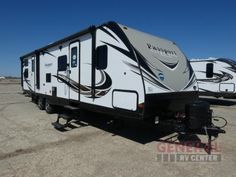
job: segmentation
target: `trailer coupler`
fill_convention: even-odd
[[[185,109],[185,113],[177,113],[174,119],[165,119],[165,118],[159,121],[159,125],[166,127],[178,133],[195,134],[205,135],[208,136],[208,140],[207,149],[206,149],[209,155],[211,152],[211,147],[212,137],[213,137],[217,138],[219,133],[224,133],[226,132],[222,129],[227,123],[228,122],[224,119],[226,123],[223,127],[219,127],[215,126],[212,122],[213,119],[212,114],[212,110],[210,110],[210,104],[206,102],[199,101],[186,105]]]
[[[212,111],[208,102],[199,101],[186,105],[185,110],[185,117],[186,115],[184,122],[186,128],[186,132],[194,133],[199,134],[207,135],[208,137],[208,144],[207,148],[209,155],[211,152],[211,147],[212,137],[218,137],[218,134],[223,133],[225,133],[225,131],[219,127],[215,126],[212,121],[213,119],[212,115]]]
[[[206,135],[208,136],[208,141],[207,150],[208,154],[211,154],[211,146],[212,148],[211,144],[212,140],[212,136],[216,138],[217,136],[218,138],[218,134],[221,133],[225,133],[225,131],[220,128],[213,125],[213,124],[209,127],[203,127],[205,134]]]

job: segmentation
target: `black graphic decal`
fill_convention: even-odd
[[[177,68],[175,67],[177,66],[179,62],[177,60],[177,63],[170,63],[159,60],[161,63],[171,69]]]
[[[149,63],[142,54],[135,49],[134,49],[138,59],[138,61],[141,67],[143,68],[151,74],[149,75],[153,75],[155,78],[156,76],[150,68],[149,65]]]
[[[137,50],[134,47],[129,41],[127,37],[120,27],[115,23],[108,23],[106,26],[118,36],[128,49],[129,51],[123,49],[103,41],[100,41],[111,47],[125,55],[138,64],[137,69],[136,71],[131,71],[139,75],[143,75],[143,78],[148,81],[148,82],[158,86],[166,90],[171,90],[173,89],[169,88],[163,84],[161,84],[163,83],[157,79],[159,79],[153,71],[153,70],[162,72],[158,68],[154,66]],[[189,72],[189,83],[191,79],[193,74],[193,71],[189,63],[190,62],[187,62],[186,71],[185,73]],[[166,63],[170,66],[168,67],[173,69],[173,68],[177,67],[178,63],[179,62],[172,64]],[[140,72],[141,69],[141,74]]]
[[[28,89],[29,87],[30,92],[33,92],[32,88],[30,87],[32,87],[30,83],[29,84],[29,80],[25,79],[24,81],[26,82]]]
[[[183,90],[187,89],[188,88],[193,85],[196,81],[196,79],[195,75],[192,75],[192,77],[188,84],[185,86]]]
[[[220,58],[216,60],[219,61],[227,63],[229,65],[231,66],[229,67],[225,67],[228,69],[233,72],[236,72],[236,62],[230,59]]]
[[[100,42],[104,42],[102,43],[106,44],[111,47],[123,54],[127,56],[128,57],[133,60],[133,56],[132,53],[131,53],[128,51],[114,45],[103,41]]]
[[[89,98],[94,98],[91,94],[92,89],[91,86],[82,85],[78,83],[64,75],[59,74],[57,75],[52,75],[55,77],[59,80],[66,84],[67,85],[76,92],[81,94]],[[112,85],[112,81],[109,75],[104,71],[100,71],[102,76],[101,79],[101,81],[95,85],[95,98],[99,98],[107,94],[110,90]]]
[[[189,72],[189,79],[191,79],[191,78],[194,73],[193,68],[192,70],[192,66],[191,66],[189,61],[187,61],[186,67],[184,71],[183,70],[183,74],[184,74],[188,72]],[[187,57],[186,60],[188,60]]]
[[[118,42],[119,42],[114,35],[109,32],[109,31],[102,27],[98,28],[110,36]]]
[[[213,78],[201,79],[197,79],[198,81],[207,82],[219,83],[225,81],[227,81],[233,79],[233,76],[230,74],[223,71],[219,71],[222,73],[213,73]],[[206,73],[205,71],[204,71],[199,71],[197,72]]]
[[[144,70],[142,70],[143,74],[143,76],[144,80],[145,80],[153,85],[154,85],[166,90],[171,90],[166,86],[164,85],[160,82],[154,77]],[[139,67],[127,62],[123,61],[126,64],[131,68],[131,71],[138,75],[141,75],[139,69]]]

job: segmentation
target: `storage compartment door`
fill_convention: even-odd
[[[113,92],[112,103],[114,108],[125,109],[125,110],[136,111],[137,109],[138,100],[138,96],[137,92],[133,91],[121,90],[114,90]]]
[[[234,92],[235,90],[235,84],[231,83],[223,83],[225,84],[220,84],[220,92]]]

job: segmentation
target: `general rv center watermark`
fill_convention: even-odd
[[[219,143],[215,142],[212,142],[211,147],[211,154],[207,154],[208,149],[204,147],[205,146],[201,143],[192,142],[178,143],[165,143],[161,142],[157,144],[157,152],[156,160],[159,162],[164,162],[162,163],[169,162],[220,162],[222,159],[221,149]]]

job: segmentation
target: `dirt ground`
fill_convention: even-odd
[[[48,114],[44,111],[39,110],[35,104],[31,102],[30,98],[23,95],[19,84],[10,84],[0,83],[0,177],[38,177],[97,176],[109,177],[132,176],[164,177],[173,176],[196,176],[219,177],[225,176],[230,177],[235,176],[236,159],[236,120],[235,116],[236,110],[236,101],[228,100],[223,101],[212,99],[208,99],[212,104],[212,108],[215,115],[221,116],[228,120],[228,125],[224,128],[227,134],[222,134],[214,141],[215,151],[211,154],[218,154],[220,158],[218,161],[199,162],[194,160],[185,162],[166,160],[161,159],[164,154],[178,154],[175,148],[179,146],[178,142],[174,133],[170,134],[142,124],[143,123],[128,123],[122,128],[118,128],[102,119],[102,116],[92,113],[84,113],[81,115],[85,120],[81,122],[73,123],[73,127],[68,131],[58,131],[50,124],[56,120],[57,114]],[[186,145],[184,150],[182,149],[179,153],[201,154],[208,155],[203,148],[192,147]],[[207,142],[206,137],[198,136],[202,141],[202,143]]]

